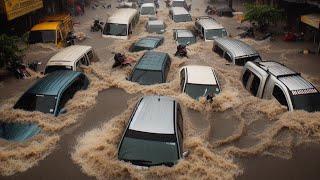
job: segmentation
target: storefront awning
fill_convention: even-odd
[[[320,14],[309,14],[305,15],[302,15],[301,18],[301,22],[302,22],[315,28],[320,29]]]

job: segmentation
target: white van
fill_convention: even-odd
[[[140,10],[140,15],[143,16],[155,16],[157,13],[156,7],[154,3],[144,3],[146,4],[142,4]]]
[[[173,21],[177,23],[181,22],[185,22],[192,21],[192,18],[190,14],[185,8],[181,7],[172,7],[169,12],[169,16]]]
[[[65,48],[49,59],[48,63],[46,65],[45,72],[43,73],[47,74],[58,70],[67,70],[78,71],[82,71],[81,65],[82,66],[89,66],[94,58],[95,56],[92,46],[74,45],[66,48]]]
[[[128,39],[129,35],[132,34],[133,29],[138,22],[139,20],[139,14],[137,10],[136,9],[128,8],[121,8],[123,9],[118,9],[113,15],[108,18],[104,28],[102,36],[105,37],[117,38],[122,39]]]
[[[220,38],[229,36],[225,28],[220,24],[212,18],[208,17],[201,17],[197,19],[196,18],[195,27],[196,32],[200,35],[201,39],[202,38],[206,41],[213,41],[214,39],[219,37]]]

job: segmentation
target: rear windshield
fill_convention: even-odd
[[[174,15],[173,19],[174,19],[175,22],[183,22],[192,21],[191,15],[189,14],[182,14],[180,15]]]
[[[235,60],[235,64],[241,66],[245,65],[246,62],[251,61],[261,61],[260,56],[257,55],[257,56],[246,57],[242,58],[236,58]]]
[[[164,25],[149,25],[148,27],[148,31],[151,32],[163,33],[165,28],[164,29]]]
[[[56,31],[54,30],[44,30],[42,31],[31,31],[29,35],[29,40],[28,40],[30,44],[41,43],[55,43],[56,37]]]
[[[172,7],[186,7],[187,5],[185,1],[173,1],[172,3]]]
[[[157,134],[135,131],[129,129],[126,133],[119,149],[118,158],[122,160],[128,161],[136,165],[147,166],[163,165],[172,166],[177,162],[179,158],[178,149],[176,138],[174,134]]]
[[[140,13],[142,15],[155,15],[156,14],[155,9],[154,7],[142,7]]]
[[[178,44],[187,45],[193,44],[196,43],[196,37],[178,37],[177,40]]]
[[[22,109],[28,111],[41,111],[39,112],[54,114],[55,110],[56,100],[57,102],[57,97],[53,96],[43,95],[37,95],[29,93],[26,93],[21,97],[15,105],[14,108],[17,109]]]
[[[119,24],[111,23],[107,23],[105,26],[104,30],[104,34],[108,35],[121,36],[127,36],[127,25],[125,24]]]
[[[157,71],[145,70],[136,69],[133,73],[131,79],[131,81],[136,82],[143,85],[148,85],[160,83],[164,83],[165,81],[162,77],[162,73],[161,71]]]
[[[299,110],[299,109],[311,112],[318,111],[320,111],[320,93],[312,93],[314,94],[309,94],[295,95],[291,95],[291,97],[293,108]]]
[[[220,93],[220,89],[218,85],[211,85],[193,84],[187,83],[185,89],[185,93],[192,97],[192,98],[197,99],[198,99],[203,96],[206,97],[208,95],[215,95]]]
[[[72,67],[70,66],[47,66],[45,70],[45,74],[51,73],[55,71],[62,70],[72,70]]]
[[[218,37],[223,37],[227,36],[227,33],[225,29],[208,29],[210,30],[205,30],[206,35],[206,39],[211,40],[213,40]]]

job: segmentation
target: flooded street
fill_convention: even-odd
[[[0,119],[12,122],[35,122],[42,128],[41,133],[25,142],[11,142],[0,140],[0,179],[240,179],[319,179],[320,155],[320,112],[310,113],[303,111],[295,111],[289,112],[275,100],[265,100],[254,97],[244,88],[240,79],[242,67],[230,64],[212,50],[212,42],[205,42],[199,38],[196,44],[188,46],[189,58],[178,58],[174,56],[176,45],[172,35],[174,28],[191,28],[195,23],[173,23],[168,16],[168,10],[161,0],[158,16],[166,22],[167,28],[164,34],[164,44],[158,47],[156,51],[167,52],[171,58],[171,65],[166,83],[146,86],[131,82],[126,80],[134,66],[112,69],[113,59],[113,52],[122,52],[138,61],[144,52],[129,53],[128,49],[132,43],[141,37],[148,35],[144,28],[146,18],[142,17],[129,40],[102,38],[100,32],[90,32],[90,27],[94,17],[99,16],[103,22],[116,10],[116,1],[105,1],[112,4],[112,9],[99,8],[86,10],[86,15],[74,18],[79,23],[74,28],[76,32],[83,32],[87,34],[87,39],[76,44],[92,46],[100,60],[92,64],[86,72],[90,82],[89,89],[78,92],[66,105],[68,113],[56,117],[38,112],[27,112],[11,108],[19,97],[37,78],[16,82],[17,89],[13,84],[13,79],[1,81],[0,88]],[[143,95],[160,95],[173,97],[180,103],[184,122],[184,141],[183,148],[190,151],[190,155],[172,167],[159,166],[141,170],[129,163],[117,159],[118,145],[136,104]],[[319,89],[320,85],[319,56],[298,54],[301,44],[286,44],[280,40],[273,42],[258,42],[251,39],[241,39],[257,49],[266,60],[274,60],[285,64],[299,72]],[[209,102],[201,98],[198,102],[180,91],[179,69],[185,65],[206,65],[214,68],[218,77],[222,92],[214,97],[213,102]],[[235,39],[238,32],[236,28],[239,24],[234,18],[216,17],[219,22],[224,25]],[[194,18],[204,14],[206,2],[192,1],[192,14]]]

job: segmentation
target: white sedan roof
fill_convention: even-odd
[[[187,73],[187,83],[196,84],[215,85],[219,84],[218,83],[214,73],[214,69],[208,66],[190,65],[189,65],[187,66],[182,67],[182,69],[186,69]]]

